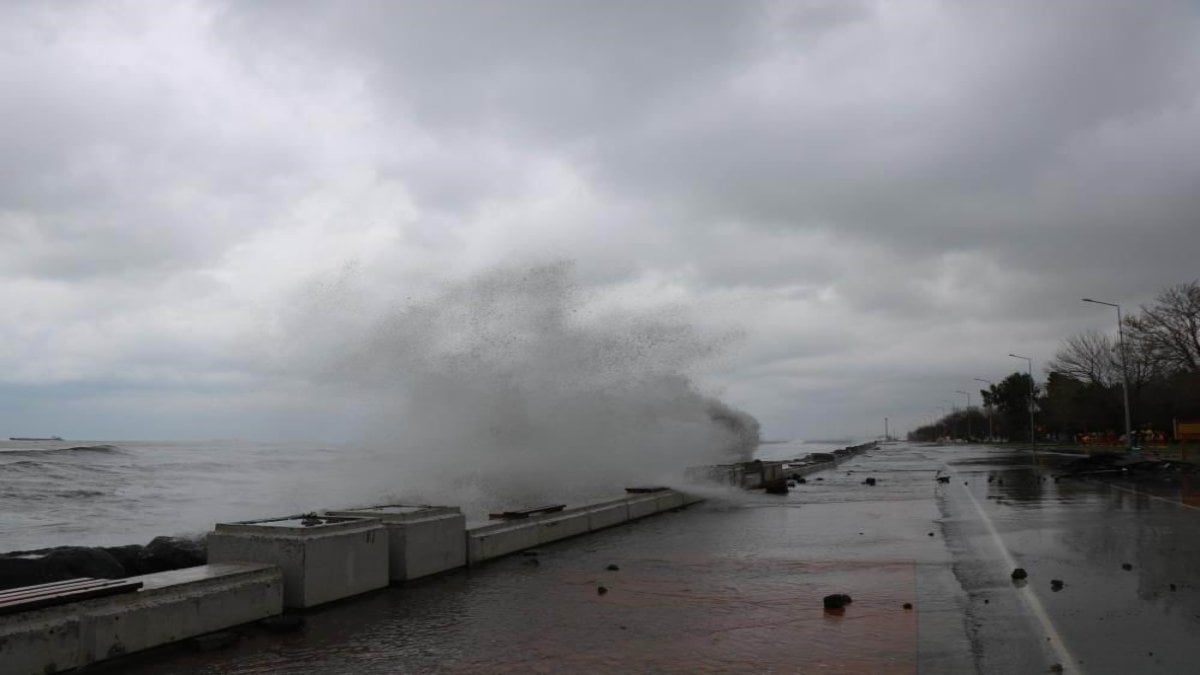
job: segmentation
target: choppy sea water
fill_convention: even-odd
[[[209,531],[216,522],[276,517],[326,508],[357,506],[407,497],[389,492],[389,473],[400,470],[380,449],[300,443],[261,443],[242,441],[158,442],[152,441],[0,441],[0,552],[64,545],[115,545],[145,542],[157,535],[197,534]],[[829,450],[851,443],[807,443],[799,441],[761,445],[758,455],[765,459],[780,459]],[[397,486],[404,476],[395,476]],[[437,495],[422,495],[436,501]]]
[[[3,442],[0,450],[0,552],[60,545],[108,545],[144,542],[156,535],[201,533],[223,520],[269,517],[310,510],[338,498],[330,492],[351,465],[370,461],[365,451],[319,445],[255,443],[240,441],[177,442],[121,441]]]

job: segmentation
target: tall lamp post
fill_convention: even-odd
[[[1131,427],[1131,415],[1128,388],[1127,358],[1123,336],[1123,323],[1119,304],[1085,298],[1081,300],[1085,302],[1109,306],[1116,309],[1118,326],[1119,346],[1121,355],[1122,383],[1124,410],[1125,433],[1127,441],[1127,448],[1131,453],[1134,448],[1134,440]]]
[[[1029,383],[1029,418],[1030,422],[1029,426],[1030,440],[1031,445],[1035,443],[1034,416],[1034,387],[1032,373],[1032,358],[1009,353],[1009,356],[1015,358],[1026,360],[1028,365]]]
[[[965,414],[966,418],[967,440],[969,442],[972,436],[971,429],[971,424],[970,411],[971,407],[970,398],[970,392],[956,389],[956,393],[964,394],[967,400],[967,404]]]
[[[986,406],[987,410],[988,426],[988,434],[989,440],[994,439],[992,407],[992,406],[989,400]],[[976,381],[987,383],[992,387],[995,388],[995,383],[989,380],[978,378],[972,378]]]

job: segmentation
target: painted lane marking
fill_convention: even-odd
[[[1102,484],[1110,488],[1130,493],[1136,495],[1145,497],[1153,500],[1175,505],[1184,508],[1196,510],[1200,510],[1200,507],[1184,503],[1180,501],[1176,501],[1163,497],[1136,490],[1098,481],[1090,480],[1089,482]]]
[[[1053,624],[1040,600],[1030,587],[1026,585],[1015,589],[1029,610],[1038,621],[1046,635],[1050,637],[1050,645],[1063,668],[1070,668],[1082,673],[1082,669],[1067,647],[1062,637]],[[1002,540],[992,521],[976,498],[966,486],[961,486],[979,515],[1009,571],[1015,569],[1017,565]]]

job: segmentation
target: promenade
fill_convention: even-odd
[[[208,653],[175,645],[90,668],[95,673],[737,672],[1036,673],[1060,664],[1067,673],[1187,672],[1200,660],[1200,529],[1187,490],[1052,480],[1064,456],[970,446],[916,446],[897,444],[883,446],[818,475],[785,496],[720,491],[703,504],[507,558],[310,611],[303,632],[275,636],[253,628],[234,646]],[[854,601],[841,613],[825,612],[821,599],[831,593],[848,593]],[[1028,579],[1016,585],[1008,576],[1016,565],[1028,570]]]

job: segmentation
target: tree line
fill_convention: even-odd
[[[911,440],[928,441],[943,437],[988,438],[990,424],[992,439],[1028,440],[1030,395],[1033,399],[1035,437],[1040,440],[1068,441],[1094,438],[1119,439],[1124,432],[1123,378],[1128,377],[1132,427],[1141,438],[1171,438],[1175,421],[1200,421],[1200,281],[1173,286],[1161,291],[1149,305],[1142,305],[1135,314],[1123,317],[1124,355],[1118,335],[1091,330],[1068,337],[1045,367],[1045,381],[1033,382],[1028,374],[1015,372],[980,392],[984,408],[957,411],[908,434]]]

